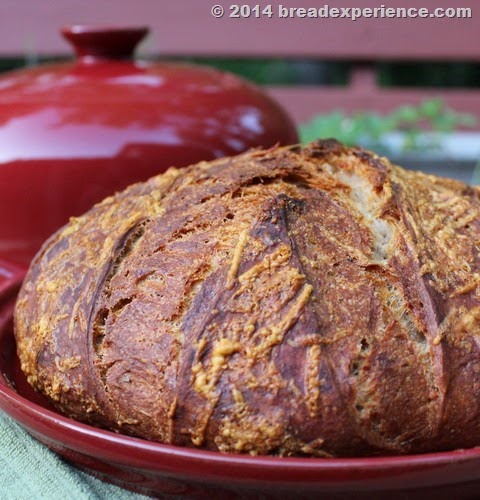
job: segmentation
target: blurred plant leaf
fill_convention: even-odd
[[[388,148],[384,140],[386,134],[397,131],[405,133],[402,148],[404,152],[413,151],[419,148],[439,149],[441,141],[441,134],[450,133],[459,127],[473,127],[478,123],[473,115],[462,113],[458,113],[446,107],[443,101],[437,98],[432,98],[421,102],[418,106],[404,105],[397,108],[387,115],[381,115],[371,112],[356,113],[350,116],[339,111],[318,115],[309,123],[300,126],[300,134],[302,142],[309,142],[316,139],[333,137],[348,145],[365,145],[384,153],[388,153]],[[420,141],[423,127],[434,133],[428,143]]]
[[[419,110],[420,114],[426,118],[434,119],[440,115],[444,110],[444,105],[442,100],[437,98],[427,100],[423,101],[419,106]]]

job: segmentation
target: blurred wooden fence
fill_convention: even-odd
[[[21,56],[32,62],[41,55],[63,55],[71,53],[71,49],[59,35],[59,27],[70,24],[145,25],[151,27],[151,35],[141,48],[141,54],[164,56],[194,56],[308,58],[354,62],[349,84],[345,87],[311,86],[270,87],[269,91],[285,106],[298,122],[306,121],[315,114],[335,109],[387,111],[401,104],[415,104],[427,97],[440,97],[456,111],[473,113],[480,118],[480,89],[380,88],[377,83],[375,64],[382,61],[480,61],[480,5],[478,0],[389,0],[380,1],[366,0],[335,1],[331,0],[239,1],[237,5],[248,5],[251,13],[249,17],[230,18],[232,2],[220,0],[185,0],[181,1],[143,0],[128,2],[109,0],[2,0],[0,4],[0,57]],[[471,18],[361,18],[354,20],[346,18],[279,18],[279,5],[285,7],[322,8],[382,8],[427,8],[431,14],[437,8],[471,8]],[[257,5],[262,10],[271,4],[273,16],[257,15],[252,9]],[[220,5],[226,14],[216,19],[210,11],[214,5]]]

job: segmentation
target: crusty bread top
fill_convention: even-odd
[[[60,409],[75,418],[137,436],[168,443],[255,454],[358,455],[418,452],[480,445],[479,266],[479,191],[462,183],[404,170],[360,148],[347,148],[334,141],[320,141],[311,145],[257,150],[235,157],[206,162],[181,170],[173,169],[105,200],[49,238],[33,262],[18,299],[15,322],[19,356],[30,383],[50,397]]]

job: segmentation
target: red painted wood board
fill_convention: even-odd
[[[480,5],[478,0],[398,0],[324,0],[240,1],[239,5],[272,5],[275,15],[271,17],[229,18],[231,1],[217,0],[179,0],[172,2],[160,0],[138,0],[131,2],[108,0],[1,0],[0,5],[0,56],[25,55],[31,58],[37,55],[70,53],[69,47],[58,34],[58,28],[66,24],[80,23],[134,25],[150,25],[152,33],[141,49],[143,54],[177,55],[312,57],[320,59],[377,60],[480,60]],[[377,8],[381,6],[412,8],[464,7],[472,9],[472,19],[427,18],[406,19],[398,18],[362,18],[355,21],[345,18],[278,18],[278,5],[286,7],[320,8],[326,6],[338,8]],[[210,10],[215,3],[224,7],[226,14],[220,19],[213,18]]]

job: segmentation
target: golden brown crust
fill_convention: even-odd
[[[477,338],[480,331],[479,191],[463,184],[401,169],[361,149],[345,147],[334,141],[320,141],[305,147],[274,148],[171,171],[109,198],[69,224],[50,239],[33,262],[18,299],[15,320],[19,357],[30,382],[53,400],[60,410],[78,419],[151,440],[223,451],[259,454],[342,456],[420,452],[480,445],[480,350]]]

